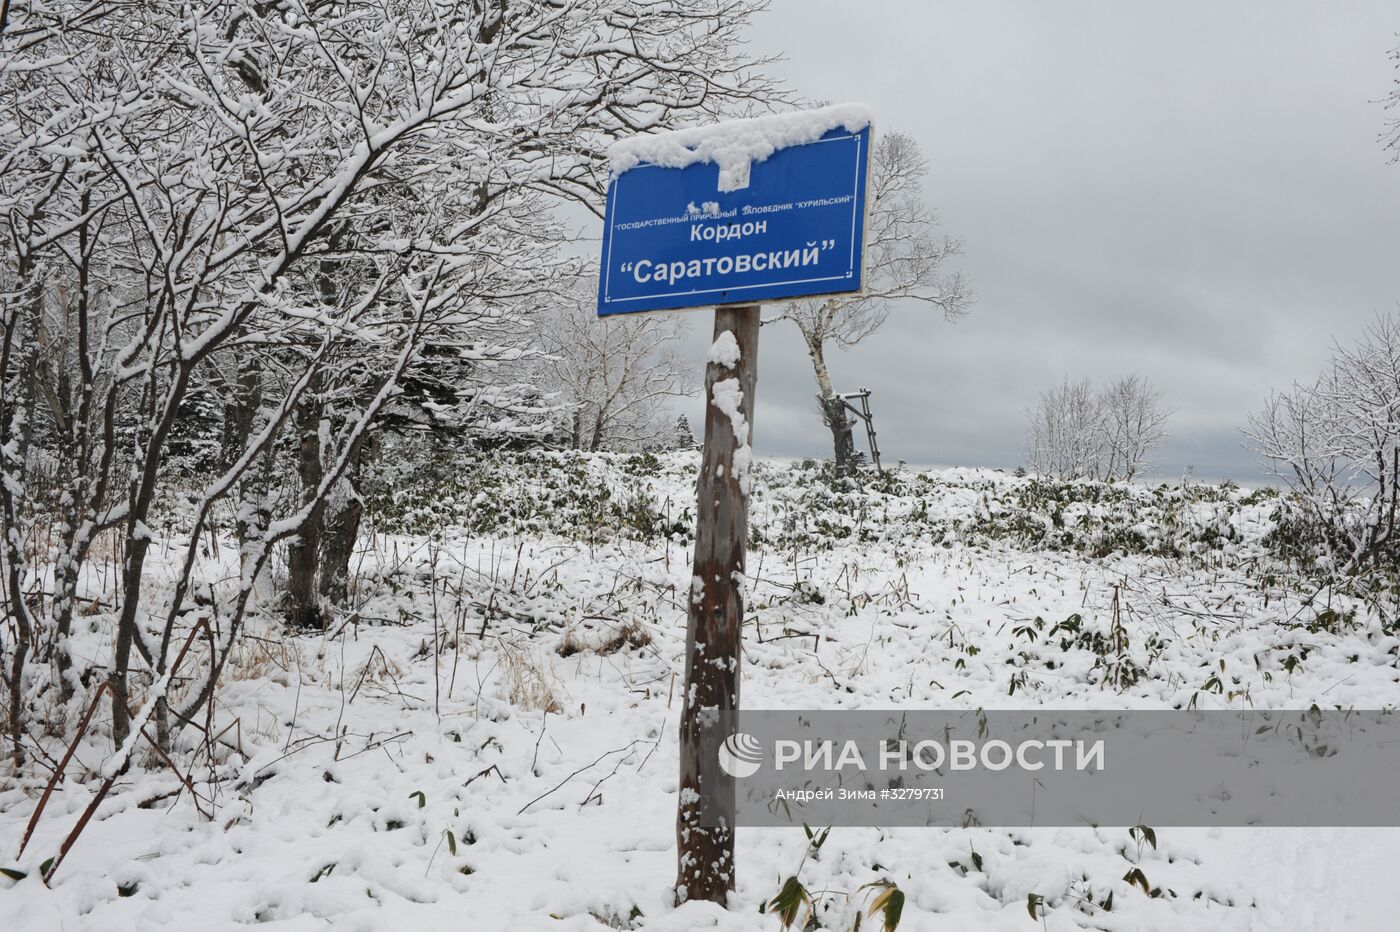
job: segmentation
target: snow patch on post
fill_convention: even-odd
[[[736,367],[741,358],[741,352],[733,332],[726,330],[716,338],[708,354],[708,361],[732,370]]]
[[[748,496],[750,488],[749,472],[752,460],[752,452],[749,443],[749,426],[742,411],[743,393],[738,379],[725,379],[714,384],[712,392],[712,404],[729,418],[736,445],[733,457],[733,470],[742,494]]]
[[[615,176],[641,164],[681,168],[700,162],[713,162],[719,166],[718,188],[722,193],[746,188],[751,164],[762,161],[783,148],[814,142],[833,129],[843,128],[849,132],[858,132],[872,123],[873,111],[864,104],[843,104],[814,109],[725,122],[706,126],[633,137],[615,142],[609,150],[611,172]]]

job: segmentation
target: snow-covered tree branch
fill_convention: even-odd
[[[482,371],[528,350],[531,316],[570,267],[559,259],[549,202],[564,197],[594,205],[606,179],[605,149],[615,137],[766,103],[770,88],[736,41],[756,2],[605,2],[337,3],[94,3],[7,4],[0,48],[0,213],[6,226],[0,318],[0,434],[5,586],[20,637],[4,647],[13,753],[21,758],[25,699],[55,689],[66,703],[86,682],[67,646],[83,567],[99,534],[118,534],[123,552],[111,670],[117,741],[125,739],[127,680],[137,663],[160,677],[173,639],[186,627],[194,547],[219,502],[233,506],[245,571],[227,600],[220,643],[227,652],[279,541],[292,543],[292,615],[317,619],[335,583],[313,593],[307,573],[335,580],[356,526],[353,478],[379,429],[412,402],[436,414],[482,398],[508,409],[511,398],[455,385],[462,370]],[[195,409],[220,422],[215,478],[192,493],[198,504],[173,602],[157,607],[145,589],[156,498],[192,478],[171,472],[171,449]],[[28,534],[36,515],[54,516],[62,544],[54,568],[34,565]],[[299,493],[279,496],[275,463],[295,444]],[[35,462],[57,463],[56,488],[26,482]],[[31,648],[53,668],[47,679],[25,665]],[[333,560],[315,556],[326,536],[337,541]],[[188,686],[186,698],[206,698],[213,681]]]

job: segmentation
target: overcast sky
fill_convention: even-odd
[[[1380,104],[1399,74],[1387,52],[1400,44],[1397,3],[961,3],[776,0],[751,31],[753,51],[786,57],[773,71],[793,90],[813,99],[870,104],[877,115],[876,130],[899,129],[915,136],[932,164],[925,190],[947,233],[965,240],[964,268],[979,295],[970,317],[952,325],[916,306],[898,307],[881,332],[853,351],[828,356],[838,390],[869,386],[885,458],[914,463],[1013,467],[1021,463],[1026,411],[1041,390],[1068,375],[1103,379],[1137,371],[1154,381],[1175,411],[1171,438],[1158,455],[1161,475],[1259,481],[1261,466],[1240,444],[1239,428],[1272,388],[1317,374],[1334,338],[1346,340],[1400,299],[1400,165],[1390,163],[1378,140],[1389,115]],[[829,439],[816,416],[813,375],[796,333],[781,325],[763,329],[754,445],[762,456],[830,455]],[[701,366],[710,335],[710,314],[696,315],[687,350]],[[685,405],[698,431],[702,404]]]

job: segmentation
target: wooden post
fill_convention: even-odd
[[[706,406],[703,455],[699,479],[694,569],[689,600],[686,672],[680,727],[680,772],[677,826],[678,864],[676,903],[699,899],[724,904],[735,884],[734,853],[735,780],[718,767],[718,750],[723,737],[706,719],[705,712],[738,710],[743,610],[740,584],[746,567],[748,474],[756,379],[760,309],[756,306],[716,308],[714,333],[718,346],[726,333],[731,333],[739,355],[730,367],[724,353],[713,352],[705,374]],[[735,436],[737,422],[745,436]],[[733,393],[735,379],[742,398]],[[745,449],[736,464],[736,449]]]

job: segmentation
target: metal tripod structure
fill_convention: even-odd
[[[869,389],[862,387],[858,391],[839,394],[847,409],[864,423],[872,462],[878,472],[882,472],[880,454],[869,401],[871,393]],[[859,401],[859,408],[851,402]]]

